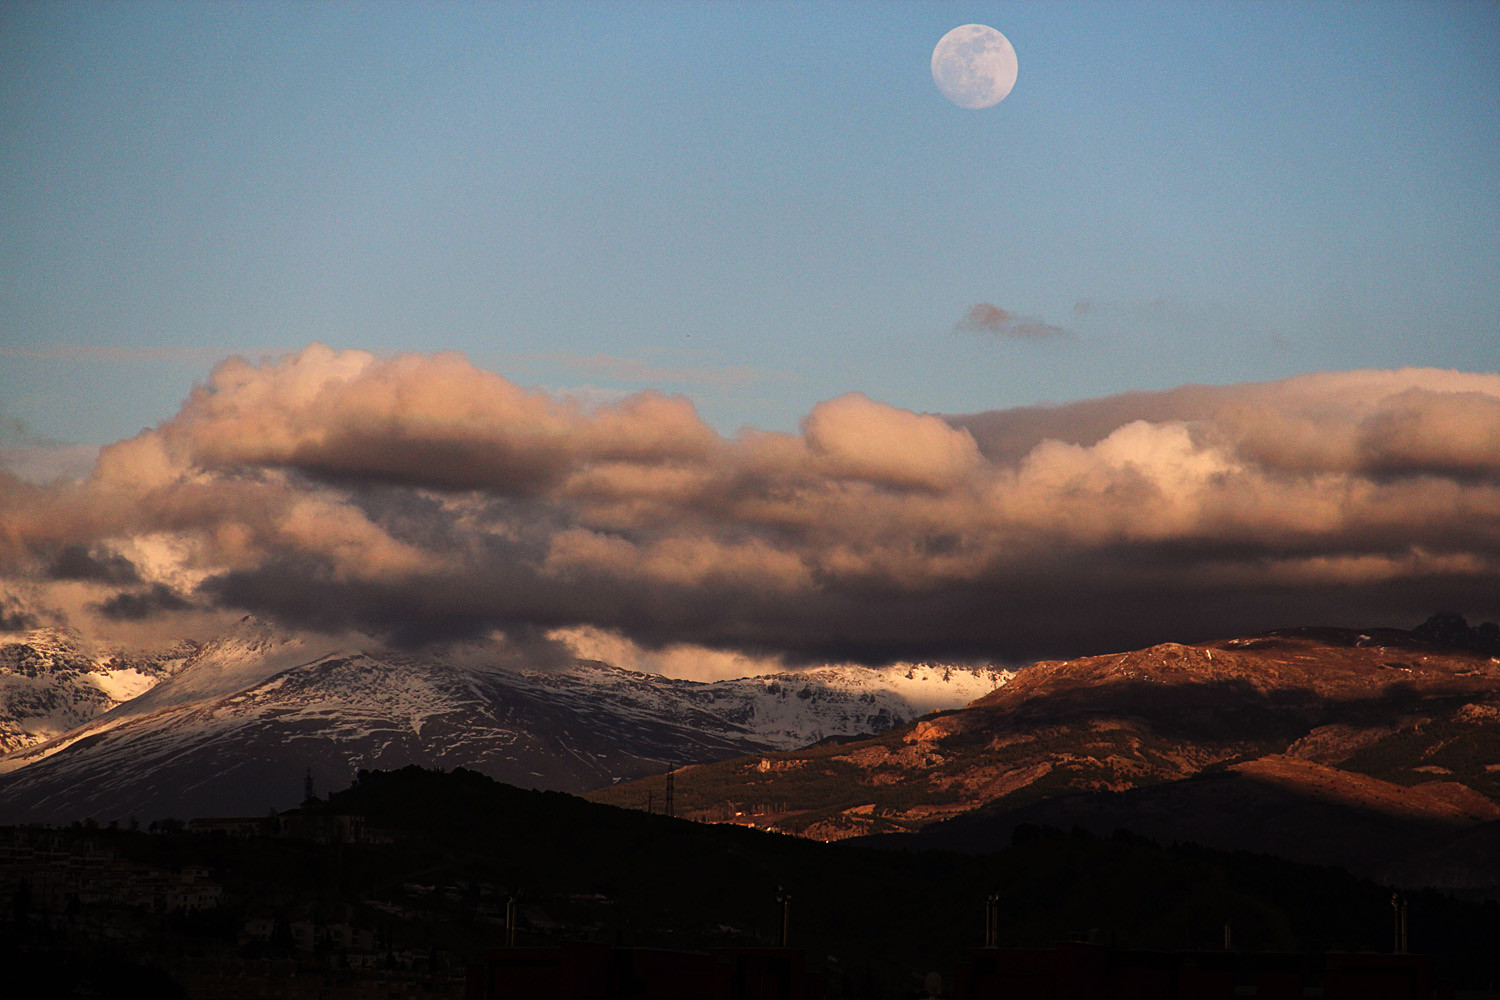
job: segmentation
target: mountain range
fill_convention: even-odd
[[[1295,629],[1191,645],[1168,643],[1125,653],[1031,664],[1010,682],[962,709],[937,713],[871,738],[686,767],[673,775],[678,813],[707,821],[743,823],[825,840],[861,837],[876,845],[986,851],[1005,846],[1022,826],[1078,827],[1105,835],[1120,827],[1158,839],[1268,852],[1403,883],[1474,889],[1500,887],[1500,657],[1490,631],[1436,618],[1418,630]],[[591,792],[597,801],[633,806],[665,782],[658,776]]]
[[[913,664],[879,670],[839,665],[708,684],[631,671],[590,660],[558,669],[520,670],[501,665],[497,651],[481,644],[422,652],[280,628],[249,616],[213,641],[147,654],[93,649],[76,633],[39,629],[0,642],[0,725],[14,749],[0,760],[0,823],[262,815],[300,802],[309,776],[317,789],[344,787],[360,770],[406,766],[465,767],[519,786],[576,792],[690,763],[799,747],[827,738],[876,733],[938,708],[965,704],[1010,679],[1007,671]]]
[[[1441,615],[1414,630],[1307,628],[1032,664],[1015,672],[926,664],[882,668],[826,667],[710,683],[669,678],[582,660],[554,669],[517,669],[485,644],[415,650],[291,630],[251,617],[209,642],[142,653],[95,647],[78,635],[50,628],[0,638],[0,732],[14,749],[0,760],[0,823],[261,815],[301,802],[309,778],[319,790],[343,787],[363,769],[467,768],[518,786],[582,793],[599,802],[661,811],[671,795],[678,816],[766,828],[816,839],[987,852],[1008,844],[1023,827],[1079,828],[1107,836],[1119,827],[1165,842],[1188,841],[1342,867],[1397,884],[1500,890],[1500,642],[1495,629]]]

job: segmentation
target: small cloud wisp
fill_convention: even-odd
[[[970,307],[964,318],[955,325],[955,330],[985,333],[1007,338],[1026,339],[1039,339],[1066,336],[1067,332],[1064,328],[1049,324],[1034,318],[1021,317],[985,301]]]

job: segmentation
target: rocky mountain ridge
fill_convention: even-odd
[[[960,710],[940,713],[866,740],[685,768],[674,777],[680,814],[754,824],[821,839],[922,831],[899,843],[980,850],[1002,845],[1020,822],[1083,827],[1107,834],[1118,825],[1163,838],[1265,850],[1325,863],[1343,860],[1364,871],[1389,873],[1396,847],[1433,853],[1462,838],[1485,837],[1500,817],[1500,662],[1486,650],[1443,645],[1414,630],[1299,629],[1190,645],[1169,643],[1124,653],[1032,664],[1004,686]],[[661,778],[590,793],[597,800],[630,805]]]
[[[0,822],[250,815],[295,804],[309,770],[320,787],[340,787],[361,768],[467,767],[524,787],[578,791],[692,762],[801,746],[827,737],[866,734],[903,723],[938,704],[962,704],[1008,679],[1006,672],[923,665],[881,671],[855,667],[828,667],[707,684],[640,673],[586,660],[558,670],[516,670],[471,647],[462,656],[348,644],[345,638],[279,630],[270,623],[248,618],[223,636],[201,646],[155,686],[60,734],[0,759]]]
[[[177,671],[198,649],[188,641],[151,652],[91,644],[73,630],[46,627],[0,635],[0,754],[7,754],[49,741],[146,692]]]

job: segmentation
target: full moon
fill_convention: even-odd
[[[998,103],[1009,94],[1017,78],[1018,64],[1014,49],[1006,37],[994,28],[978,24],[968,24],[950,30],[939,41],[932,53],[931,68],[934,81],[945,97],[956,105],[968,109],[982,109]]]

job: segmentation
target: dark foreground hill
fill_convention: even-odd
[[[791,897],[791,940],[827,978],[831,998],[913,996],[930,971],[949,976],[960,958],[983,941],[986,896],[997,894],[1001,943],[1038,946],[1084,934],[1130,949],[1221,948],[1225,920],[1231,921],[1237,949],[1279,951],[1390,950],[1390,888],[1331,868],[1302,866],[1262,856],[1156,844],[1132,835],[1097,836],[1022,826],[1009,846],[987,855],[877,851],[610,808],[558,793],[522,791],[470,771],[436,772],[415,768],[364,774],[353,787],[281,820],[281,836],[111,830],[9,831],[10,845],[43,844],[65,880],[68,858],[92,858],[93,873],[131,866],[157,873],[192,873],[223,889],[222,903],[194,914],[132,909],[103,897],[63,893],[58,909],[18,888],[18,871],[39,872],[42,862],[0,864],[11,898],[3,931],[11,967],[26,969],[86,954],[95,963],[115,956],[141,976],[163,974],[191,987],[229,977],[356,974],[364,967],[443,977],[503,940],[506,905],[516,899],[519,944],[586,941],[696,949],[774,945],[780,930],[779,893]],[[1483,984],[1500,971],[1491,943],[1500,936],[1500,908],[1418,891],[1409,900],[1410,947],[1439,955],[1445,972],[1463,983]],[[318,843],[314,836],[343,836],[344,842]]]

